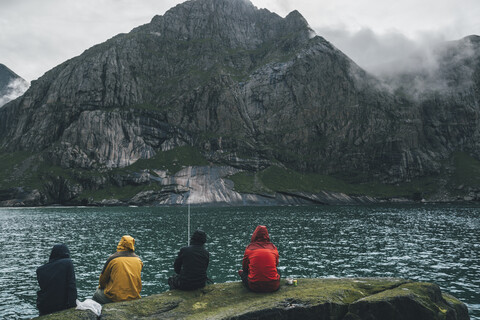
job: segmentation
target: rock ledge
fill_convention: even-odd
[[[443,319],[452,320],[469,319],[467,307],[459,300],[442,292],[436,284],[416,282],[402,279],[388,278],[350,278],[346,279],[298,279],[298,287],[283,285],[276,293],[262,294],[249,292],[238,282],[209,285],[203,289],[189,292],[174,290],[132,301],[108,304],[103,307],[101,320],[147,319],[320,319],[358,320],[363,319],[405,319],[414,320]],[[98,319],[92,312],[71,309],[36,319],[44,320],[65,319]]]

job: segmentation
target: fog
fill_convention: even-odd
[[[5,93],[4,95],[0,95],[0,108],[4,105],[12,100],[13,100],[20,96],[29,88],[30,84],[22,79],[17,78],[10,81],[10,82],[5,89]]]
[[[415,70],[418,66],[419,60],[419,56],[422,56],[421,63],[426,63],[430,68],[434,68],[437,64],[433,56],[437,47],[446,41],[445,36],[441,34],[425,34],[422,38],[412,39],[407,37],[403,34],[398,32],[393,32],[382,34],[376,34],[372,29],[364,28],[356,32],[349,32],[345,30],[328,28],[321,28],[316,30],[317,34],[321,35],[328,40],[348,56],[354,60],[360,67],[377,76],[385,76],[402,72]]]
[[[457,92],[464,90],[469,90],[472,84],[472,75],[474,71],[474,65],[469,62],[474,55],[478,60],[480,56],[479,45],[474,46],[466,39],[460,39],[453,41],[447,41],[447,37],[444,33],[438,32],[423,33],[415,38],[410,38],[399,32],[391,32],[379,34],[368,28],[364,28],[355,32],[349,32],[344,29],[322,28],[317,28],[315,32],[325,38],[352,59],[362,68],[382,81],[384,87],[392,92],[401,87],[414,98],[418,98],[425,93],[434,91]]]

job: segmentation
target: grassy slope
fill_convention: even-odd
[[[473,187],[480,188],[480,161],[473,158],[467,154],[462,152],[458,152],[453,155],[453,162],[455,170],[449,182],[453,187],[462,185],[465,187]]]
[[[44,182],[56,176],[62,177],[74,183],[81,183],[81,181],[89,180],[97,176],[107,175],[108,176],[126,176],[146,170],[150,171],[155,176],[154,170],[164,170],[173,175],[185,166],[196,166],[209,165],[208,161],[204,158],[198,150],[188,146],[176,148],[172,150],[164,152],[160,152],[155,156],[150,159],[141,159],[128,167],[116,169],[109,171],[101,170],[67,169],[57,166],[49,164],[42,160],[36,155],[26,152],[4,153],[0,155],[0,190],[15,187],[23,187],[27,189],[38,189],[42,190]],[[162,188],[158,184],[140,185],[129,185],[121,187],[108,182],[101,190],[87,190],[81,194],[80,198],[92,198],[96,201],[107,199],[128,199],[141,191],[150,190],[159,190]]]
[[[197,149],[188,146],[184,146],[163,152],[159,152],[153,157],[149,159],[140,159],[133,164],[124,168],[120,168],[112,170],[111,175],[118,175],[123,176],[140,172],[146,170],[155,176],[154,170],[161,170],[165,171],[169,174],[174,174],[186,166],[204,166],[209,164]],[[154,183],[146,185],[130,185],[121,187],[110,184],[99,190],[88,190],[82,193],[81,198],[91,198],[95,201],[99,201],[105,199],[128,199],[140,192],[150,190],[157,191],[162,189],[161,185]]]
[[[386,185],[379,183],[371,182],[360,184],[352,184],[331,176],[327,176],[318,174],[302,174],[291,170],[278,167],[271,167],[258,173],[240,173],[230,177],[235,182],[235,190],[239,192],[252,193],[291,192],[300,191],[305,192],[318,193],[322,191],[339,192],[345,193],[351,195],[366,195],[381,198],[404,197],[412,198],[418,194],[426,196],[436,191],[436,185],[434,179],[430,178],[419,179],[412,182],[396,185]]]
[[[110,177],[131,175],[146,170],[155,175],[154,170],[162,170],[172,175],[186,166],[201,166],[210,164],[197,149],[186,146],[163,152],[158,152],[156,156],[150,159],[141,159],[130,166],[105,172],[90,170],[77,169],[69,170],[47,164],[36,155],[26,152],[4,153],[0,155],[0,190],[15,187],[24,187],[28,189],[42,189],[43,184],[49,177],[60,176],[74,183],[91,179],[95,176],[106,175]],[[317,193],[322,191],[341,192],[351,195],[366,195],[381,198],[404,197],[411,198],[428,197],[436,192],[438,187],[437,178],[429,177],[418,179],[414,181],[397,185],[386,185],[374,182],[358,184],[348,183],[335,177],[316,174],[304,174],[288,169],[273,166],[259,172],[242,172],[230,177],[234,181],[236,192],[248,193],[271,194],[275,192],[304,192]],[[439,177],[447,179],[447,187],[453,195],[460,194],[469,188],[480,188],[480,162],[467,154],[457,151],[450,160],[453,170],[448,174],[444,174]],[[141,191],[150,190],[160,190],[161,186],[155,183],[120,187],[109,182],[100,190],[86,190],[79,198],[92,198],[96,201],[104,199],[127,199]]]
[[[254,173],[242,172],[230,177],[234,182],[236,191],[244,193],[259,193],[288,192],[299,191],[317,193],[322,191],[341,192],[351,195],[366,195],[381,198],[403,197],[412,198],[417,198],[421,196],[427,198],[436,192],[438,188],[437,178],[433,177],[428,177],[416,179],[410,182],[396,185],[389,185],[373,182],[358,184],[349,183],[331,176],[327,176],[318,174],[304,174],[275,166],[272,166],[260,172]],[[480,162],[465,153],[458,152],[453,155],[451,161],[454,169],[452,175],[441,175],[447,178],[449,189],[453,192],[459,186],[479,188],[480,184]]]

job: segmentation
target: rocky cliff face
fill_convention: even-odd
[[[283,18],[264,9],[259,10],[246,0],[192,0],[176,6],[161,16],[155,16],[151,22],[87,50],[83,54],[56,67],[37,80],[23,96],[0,109],[0,147],[3,152],[35,151],[46,161],[66,169],[108,170],[125,167],[181,146],[194,146],[212,164],[257,171],[274,164],[301,172],[332,175],[355,182],[378,181],[385,183],[397,183],[439,174],[443,163],[456,151],[467,152],[478,159],[480,74],[479,43],[475,36],[450,45],[442,55],[444,64],[437,69],[446,82],[448,90],[431,89],[426,96],[415,87],[400,86],[396,90],[369,75],[322,37],[315,35],[301,15],[295,11]],[[438,75],[421,75],[426,81]],[[461,71],[464,66],[472,71],[467,74]],[[471,49],[466,55],[464,46]],[[249,164],[247,169],[238,163]],[[404,78],[420,76],[408,74]]]
[[[393,87],[400,94],[415,102],[420,112],[420,120],[422,124],[424,136],[428,139],[430,148],[444,154],[456,150],[467,150],[478,158],[479,154],[478,141],[479,128],[478,124],[480,88],[480,36],[469,36],[457,41],[448,42],[434,48],[428,57],[424,55],[417,55],[415,65],[416,69],[408,70],[388,79],[387,83]]]

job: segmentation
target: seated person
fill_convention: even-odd
[[[272,292],[278,290],[280,283],[280,276],[277,270],[277,268],[279,261],[279,254],[276,247],[270,240],[267,228],[264,226],[258,225],[251,238],[251,242],[246,248],[242,263],[242,270],[239,270],[239,274],[245,286],[252,291],[257,292]]]
[[[113,302],[132,300],[141,298],[140,293],[142,288],[141,273],[143,266],[142,260],[134,253],[135,249],[135,239],[129,235],[125,235],[121,239],[117,247],[117,252],[110,256],[107,260],[104,266],[99,279],[99,285],[93,297],[94,300],[102,304]]]
[[[68,247],[64,244],[58,244],[53,247],[49,258],[49,262],[37,268],[36,273],[40,289],[37,293],[37,307],[41,316],[65,309],[71,308],[76,306],[77,293],[75,273]]]
[[[196,230],[191,238],[189,246],[181,248],[174,263],[174,268],[176,275],[171,276],[168,280],[168,282],[170,289],[193,290],[204,287],[207,280],[207,270],[209,262],[209,252],[204,247],[205,242],[206,244],[207,237],[205,232],[201,230]]]

